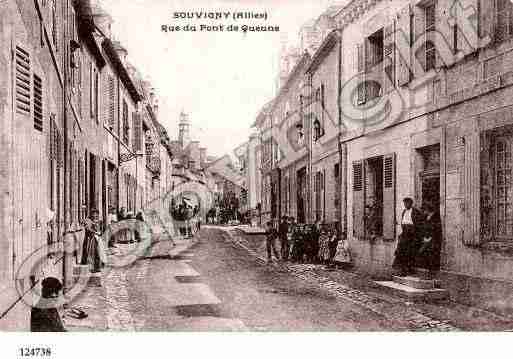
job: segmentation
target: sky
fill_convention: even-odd
[[[208,155],[220,156],[232,152],[235,147],[247,141],[251,126],[263,105],[275,95],[281,42],[284,37],[293,43],[297,42],[300,25],[315,17],[335,1],[329,0],[171,0],[99,0],[102,7],[110,13],[114,20],[113,35],[128,51],[128,59],[153,84],[159,99],[159,120],[167,129],[172,140],[177,137],[179,115],[182,110],[188,113],[193,127],[192,133],[193,139],[201,141],[201,145],[208,148]],[[183,32],[161,32],[161,25],[176,26],[210,24],[212,20],[192,19],[182,20],[173,18],[173,12],[204,12],[221,10],[267,12],[268,20],[238,20],[239,25],[278,25],[281,32]],[[231,19],[215,22],[227,26],[236,22]]]

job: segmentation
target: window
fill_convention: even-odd
[[[313,124],[314,132],[314,141],[315,141],[319,140],[323,133],[322,132],[321,124],[319,120],[317,119],[316,119]]]
[[[363,239],[370,239],[381,238],[389,240],[395,238],[395,209],[396,205],[395,194],[395,154],[383,155],[353,162],[353,235],[358,238]]]
[[[334,202],[335,210],[338,214],[339,209],[341,192],[340,170],[340,166],[339,163],[335,163],[333,171],[334,175],[334,182],[335,186],[334,195]]]
[[[320,221],[323,217],[323,202],[324,180],[324,176],[323,172],[319,171],[315,174],[314,193],[315,191],[315,219],[316,221]]]
[[[435,68],[436,64],[436,50],[435,46],[432,41],[427,41],[425,45],[425,71],[429,71]]]
[[[495,206],[496,228],[496,235],[500,238],[513,238],[513,182],[512,173],[513,169],[512,162],[513,138],[509,136],[507,137],[498,137],[495,143],[495,173],[496,197]]]
[[[370,36],[366,40],[367,55],[366,64],[367,68],[369,69],[383,62],[384,48],[384,33],[382,28]]]
[[[425,29],[426,33],[437,30],[436,29],[436,9],[435,4],[431,4],[424,7],[424,11],[425,25],[426,23]]]
[[[42,133],[43,129],[43,85],[42,81],[40,77],[34,74],[34,84],[33,82],[34,89],[33,94],[34,92],[34,114],[33,112],[34,120],[34,128]]]
[[[380,236],[384,233],[382,231],[383,211],[383,157],[378,157],[374,158],[368,159],[365,162],[365,224],[368,232],[367,235],[374,236]]]
[[[498,42],[503,41],[513,36],[513,5],[510,0],[496,0],[497,12],[497,17],[496,38]]]
[[[128,115],[129,117],[128,110],[128,106],[125,100],[123,100],[123,130],[122,134],[123,142],[128,145],[129,141],[129,130]]]

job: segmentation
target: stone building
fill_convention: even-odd
[[[511,311],[513,302],[513,285],[511,281],[513,262],[508,250],[513,234],[513,205],[509,196],[513,185],[511,176],[512,84],[512,60],[511,55],[513,6],[510,1],[471,0],[462,2],[446,1],[370,1],[354,0],[337,15],[338,27],[342,29],[342,82],[346,83],[355,76],[363,73],[365,81],[356,86],[355,98],[342,98],[344,132],[341,136],[341,146],[348,170],[344,180],[347,184],[347,205],[342,207],[355,263],[358,269],[377,274],[390,272],[400,228],[403,197],[412,197],[419,208],[429,202],[440,209],[443,231],[440,278],[454,299],[506,313]],[[369,223],[365,211],[367,206],[379,206],[381,227],[375,236],[369,235]],[[350,109],[363,109],[360,121],[347,115]],[[381,117],[372,112],[376,107],[387,115]]]
[[[0,127],[4,140],[0,142],[0,149],[7,155],[2,157],[0,215],[0,228],[4,234],[0,247],[0,287],[3,294],[0,300],[0,330],[28,330],[31,295],[45,276],[54,276],[62,280],[66,289],[73,284],[73,271],[79,263],[84,233],[82,224],[93,208],[99,209],[102,220],[106,219],[109,208],[127,207],[134,212],[143,209],[142,199],[144,184],[143,169],[140,165],[143,144],[142,140],[141,109],[144,97],[136,86],[135,70],[126,62],[126,52],[120,44],[112,41],[110,30],[112,18],[89,0],[69,2],[60,0],[14,1],[0,1],[0,81],[3,85],[0,94]]]

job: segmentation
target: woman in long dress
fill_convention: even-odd
[[[425,210],[426,216],[421,229],[421,239],[420,248],[416,260],[416,264],[420,267],[429,270],[429,275],[433,276],[435,272],[440,269],[440,257],[442,241],[442,228],[440,215],[438,210],[431,204],[425,204]]]
[[[323,228],[322,230],[321,228],[321,233],[319,239],[319,253],[318,255],[321,262],[321,263],[328,264],[330,257],[330,248],[329,246],[331,234],[330,232]]]
[[[83,245],[82,257],[81,262],[82,265],[89,265],[91,269],[91,272],[96,273],[100,272],[101,270],[102,261],[100,255],[100,245],[99,241],[101,240],[101,226],[99,222],[99,211],[96,209],[92,209],[90,218],[85,220],[85,237]]]

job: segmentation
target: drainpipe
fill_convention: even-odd
[[[342,50],[343,32],[341,29],[337,29],[338,41],[338,97],[337,101],[338,113],[338,140],[339,162],[339,175],[338,173],[340,184],[338,190],[342,191],[341,192],[339,207],[339,217],[338,219],[341,232],[347,232],[347,191],[346,158],[344,148],[345,144],[341,144],[342,136],[342,76],[343,54]]]
[[[68,151],[68,128],[67,124],[68,92],[68,87],[70,59],[71,54],[69,50],[70,42],[68,34],[68,24],[67,20],[69,16],[69,9],[70,5],[69,1],[66,1],[66,13],[64,17],[64,23],[65,31],[63,32],[64,44],[64,75],[63,92],[64,98],[63,105],[63,144],[64,148],[63,153],[63,164],[64,168],[63,172],[64,180],[63,197],[64,203],[63,207],[64,221],[63,225],[64,229],[63,234],[63,258],[62,263],[64,292],[67,292],[71,285],[70,280],[72,277],[69,272],[68,263],[70,255],[69,251],[70,243],[69,244],[70,239],[68,235],[69,228],[68,227],[69,195],[68,191],[69,187],[68,180],[69,180]]]

